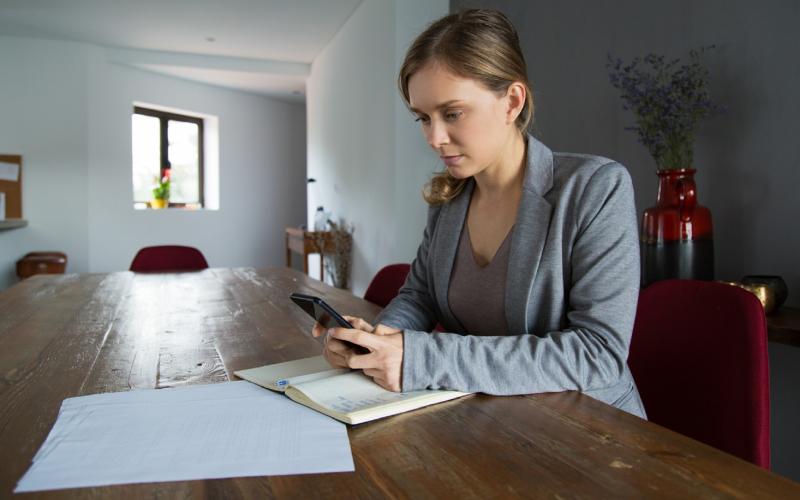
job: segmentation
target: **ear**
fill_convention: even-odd
[[[522,111],[526,102],[527,92],[525,86],[519,82],[513,82],[508,87],[506,95],[507,102],[506,117],[506,124],[513,124]]]

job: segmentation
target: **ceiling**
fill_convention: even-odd
[[[298,102],[305,101],[305,81],[310,71],[310,64],[339,30],[362,0],[28,0],[0,0],[0,34],[86,42],[106,47],[109,61],[177,77]]]

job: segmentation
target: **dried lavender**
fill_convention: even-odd
[[[633,111],[636,118],[636,125],[624,128],[638,133],[639,142],[647,148],[656,162],[658,169],[691,168],[693,159],[693,139],[698,122],[724,109],[711,101],[708,85],[709,71],[700,63],[700,56],[707,49],[714,48],[714,45],[690,51],[690,63],[678,66],[678,58],[666,63],[664,56],[650,53],[642,59],[636,57],[630,64],[624,65],[622,60],[608,55],[606,65],[612,85],[622,92],[623,109]]]
[[[323,260],[325,269],[332,280],[335,288],[347,289],[348,284],[352,245],[352,235],[355,227],[351,224],[347,224],[343,218],[340,218],[338,223],[328,219],[327,223],[331,229],[329,230],[333,252],[326,252]],[[315,234],[315,242],[318,248],[324,250],[328,248],[326,244],[326,236],[319,232]]]

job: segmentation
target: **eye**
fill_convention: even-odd
[[[445,118],[449,121],[454,121],[458,119],[463,113],[460,111],[452,111],[454,112],[449,112],[445,114]]]
[[[425,117],[419,116],[413,121],[418,122],[422,122],[423,124],[427,124],[429,120]]]

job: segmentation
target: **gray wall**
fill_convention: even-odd
[[[518,29],[537,105],[535,135],[555,150],[598,154],[618,160],[628,167],[634,180],[638,212],[654,204],[656,189],[655,164],[633,134],[622,129],[632,123],[632,116],[622,110],[617,91],[609,84],[604,62],[608,51],[626,60],[651,51],[674,57],[685,57],[690,48],[712,44],[718,47],[704,58],[710,70],[713,96],[729,109],[726,114],[704,122],[697,137],[695,159],[699,202],[712,210],[714,225],[716,272],[717,279],[737,279],[746,274],[780,274],[790,288],[789,305],[800,306],[800,233],[796,229],[800,206],[800,143],[796,137],[800,112],[800,66],[797,53],[800,42],[800,2],[773,0],[757,3],[740,0],[675,0],[668,2],[644,2],[631,0],[537,1],[451,1],[451,12],[467,7],[491,7],[506,13]],[[800,382],[800,351],[791,347],[771,344],[773,470],[800,481],[800,437],[797,430],[800,412],[796,390]]]
[[[716,43],[717,47],[705,59],[712,74],[712,94],[730,110],[724,115],[704,122],[697,137],[695,161],[699,202],[711,209],[714,223],[716,274],[719,279],[737,279],[746,274],[782,274],[790,289],[789,305],[800,306],[800,235],[795,218],[800,214],[800,197],[794,195],[800,183],[800,144],[795,137],[800,113],[800,65],[798,61],[800,2],[772,0],[758,4],[741,0],[646,2],[628,0],[547,2],[498,0],[481,2],[451,0],[452,11],[464,6],[495,7],[510,16],[519,32],[537,102],[535,133],[554,150],[593,153],[616,159],[628,167],[634,180],[639,212],[654,204],[656,193],[655,164],[633,134],[622,129],[633,122],[632,115],[622,110],[618,94],[608,81],[605,58],[608,51],[627,60],[651,51],[674,57],[685,57],[690,48]]]

